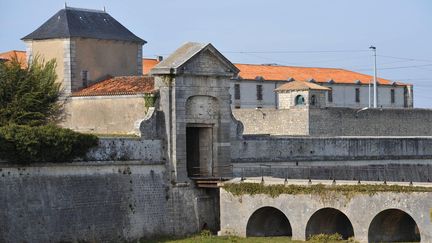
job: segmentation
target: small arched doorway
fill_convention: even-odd
[[[288,236],[292,236],[292,229],[289,221],[285,214],[279,210],[273,207],[264,207],[255,211],[251,216],[248,221],[246,229],[246,237],[255,236]]]
[[[337,233],[341,235],[344,240],[354,236],[354,232],[353,227],[350,221],[346,215],[340,211],[336,209],[332,208],[324,208],[317,211],[312,215],[307,224],[306,231],[306,239],[309,239],[311,236],[319,234],[329,234],[329,235]]]
[[[305,100],[303,96],[301,95],[297,95],[295,98],[295,105],[298,106],[303,105],[305,104]]]
[[[416,223],[412,217],[404,211],[397,209],[388,209],[381,212],[375,216],[371,223],[369,227],[368,237],[370,243],[385,242],[420,242],[421,239],[419,229]]]

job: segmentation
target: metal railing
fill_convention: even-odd
[[[227,179],[237,177],[244,179],[248,177],[261,177],[263,181],[265,177],[284,178],[285,180],[294,179],[321,180],[340,180],[367,181],[381,181],[385,183],[388,181],[413,182],[432,182],[432,165],[423,164],[409,165],[399,165],[395,164],[389,165],[370,165],[350,166],[346,165],[320,166],[316,165],[312,166],[302,165],[287,165],[261,164],[252,165],[248,164],[235,163],[230,165],[223,165],[210,167],[195,167],[187,174],[192,178],[223,178]]]
[[[352,180],[360,182],[361,181],[381,181],[385,184],[387,181],[416,182],[431,182],[432,174],[432,170],[431,165],[385,165],[363,166],[312,166],[280,165],[258,164],[260,165],[247,165],[235,164],[233,168],[233,177],[239,177],[243,179],[250,177],[261,177],[263,181],[265,177],[270,177],[283,178],[286,180],[292,179],[323,180]]]

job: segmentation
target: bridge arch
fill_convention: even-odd
[[[421,239],[419,229],[414,219],[407,213],[399,209],[387,209],[377,214],[373,219],[369,227],[368,238],[370,243],[381,242],[420,242]]]
[[[292,236],[292,230],[291,225],[288,219],[283,212],[276,208],[272,207],[263,207],[256,210],[250,217],[247,223],[246,232],[246,237],[253,236]]]
[[[352,224],[348,218],[344,213],[339,210],[332,208],[322,208],[315,212],[310,218],[307,224],[306,229],[306,239],[307,239],[314,235],[319,234],[333,234],[338,233],[342,235],[343,239],[347,239],[354,236],[354,232]]]

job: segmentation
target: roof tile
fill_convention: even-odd
[[[243,79],[254,80],[258,76],[262,76],[264,80],[279,81],[286,81],[291,78],[300,81],[306,81],[312,79],[318,83],[328,83],[331,79],[337,84],[355,84],[359,81],[363,84],[367,84],[373,80],[372,76],[338,68],[328,68],[306,67],[284,66],[263,65],[247,64],[235,64],[240,71],[238,76]],[[395,82],[382,78],[378,78],[377,80],[380,85],[391,85]],[[397,85],[407,85],[405,84],[397,81]]]
[[[331,90],[328,88],[314,83],[302,81],[292,81],[287,83],[286,83],[275,89],[275,91],[279,91],[298,90]]]
[[[88,87],[72,93],[72,96],[98,96],[121,95],[129,95],[149,93],[154,93],[154,78],[149,76],[120,76],[116,77],[110,77],[104,80],[94,84]]]

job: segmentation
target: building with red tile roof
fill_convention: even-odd
[[[75,97],[82,96],[92,96],[127,95],[146,94],[150,94],[154,93],[154,78],[149,76],[119,76],[117,77],[109,77],[101,81],[75,92],[73,92],[71,96]]]
[[[302,67],[273,65],[245,64],[235,64],[240,71],[236,78],[232,80],[231,91],[231,96],[233,97],[232,108],[278,108],[278,94],[273,91],[286,83],[295,82],[304,86],[308,82],[328,89],[326,96],[327,101],[326,106],[333,107],[344,107],[361,108],[370,106],[373,95],[371,85],[374,81],[372,76],[343,69],[337,68]],[[382,78],[377,78],[378,92],[378,107],[392,107],[396,108],[400,107],[413,108],[413,96],[412,85],[400,82],[396,82]]]
[[[17,59],[21,64],[21,65],[23,68],[27,66],[26,51],[12,50],[11,51],[0,53],[0,60],[9,61],[13,59],[13,58],[17,58]]]

